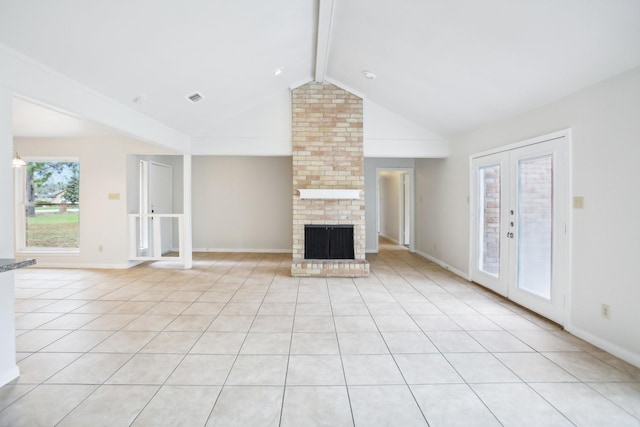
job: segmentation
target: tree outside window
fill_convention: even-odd
[[[79,234],[79,205],[80,201],[79,192],[80,185],[79,162],[28,162],[26,173],[26,206],[25,211],[26,217],[25,246],[35,248],[78,248]]]

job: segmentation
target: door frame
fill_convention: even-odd
[[[399,241],[401,245],[409,247],[412,241],[411,234],[412,234],[411,219],[411,199],[412,189],[411,178],[408,173],[401,173],[400,176],[400,197],[400,208]]]
[[[378,240],[379,235],[380,205],[380,172],[389,171],[397,171],[409,174],[410,190],[410,237],[409,252],[415,252],[415,191],[415,172],[413,167],[377,167],[376,170],[376,230],[375,253],[379,253],[379,244]],[[401,209],[399,205],[397,209]]]
[[[174,179],[173,176],[173,167],[171,164],[167,164],[154,160],[149,160],[147,170],[147,183],[148,187],[147,192],[147,207],[148,211],[147,214],[151,214],[152,205],[151,204],[152,187],[154,183],[151,178],[151,171],[154,166],[164,168],[166,168],[169,174],[171,186],[169,190],[171,201],[170,212],[159,212],[162,214],[169,213],[169,214],[173,213],[174,208],[173,203],[174,203],[173,184]],[[173,224],[169,218],[170,232],[170,244],[165,247],[163,246],[161,255],[175,250],[173,231]],[[163,241],[162,243],[168,243]]]
[[[474,184],[473,160],[481,157],[508,151],[556,139],[565,138],[566,144],[562,161],[562,169],[566,195],[562,208],[565,212],[565,234],[564,247],[559,254],[562,266],[559,278],[564,283],[565,291],[563,296],[564,309],[562,327],[570,323],[572,284],[572,225],[573,221],[572,200],[573,195],[572,174],[572,130],[568,128],[557,131],[476,153],[469,156],[469,240],[468,244],[469,254],[468,270],[470,276],[474,265],[474,255],[475,251],[473,231],[475,227],[474,223],[476,215],[472,198],[475,191]]]

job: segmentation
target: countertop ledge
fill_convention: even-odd
[[[30,266],[36,264],[36,259],[26,259],[22,260],[10,259],[6,259],[0,258],[0,273],[22,268]]]

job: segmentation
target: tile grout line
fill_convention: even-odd
[[[70,352],[60,351],[53,352],[47,351],[43,351],[45,348],[63,339],[76,332],[85,331],[81,328],[87,324],[106,315],[110,314],[110,311],[116,310],[120,306],[129,302],[145,302],[143,301],[133,301],[133,298],[137,298],[145,292],[150,290],[162,283],[166,282],[165,287],[174,284],[179,287],[173,292],[177,292],[181,290],[188,291],[196,291],[201,292],[201,298],[204,292],[211,290],[213,286],[219,281],[224,281],[224,277],[234,276],[234,269],[246,262],[251,262],[253,265],[248,273],[244,275],[246,271],[242,269],[236,270],[242,273],[243,277],[243,282],[238,286],[231,284],[236,288],[232,295],[223,305],[219,312],[209,322],[208,326],[202,331],[195,331],[200,333],[199,337],[194,341],[186,352],[178,352],[183,356],[177,364],[166,377],[162,384],[158,385],[157,389],[153,395],[138,411],[136,417],[140,416],[159,392],[166,384],[168,380],[175,371],[190,353],[199,340],[206,334],[208,329],[219,316],[228,304],[233,301],[233,298],[244,290],[250,291],[252,286],[257,285],[256,280],[260,277],[264,278],[264,272],[269,270],[269,277],[271,278],[264,295],[263,295],[257,310],[253,316],[252,321],[240,347],[235,355],[234,361],[227,374],[224,383],[226,383],[230,375],[233,368],[237,361],[241,351],[242,347],[245,343],[248,336],[249,332],[255,323],[257,319],[259,311],[267,301],[269,296],[269,290],[275,290],[274,286],[276,285],[279,278],[284,273],[286,269],[282,267],[283,263],[286,264],[286,262],[281,260],[277,263],[277,266],[266,266],[260,265],[268,259],[265,255],[261,255],[259,258],[243,256],[245,257],[229,256],[228,255],[223,258],[216,258],[212,259],[208,257],[204,269],[200,269],[196,275],[180,274],[165,275],[157,274],[161,281],[153,282],[157,284],[151,286],[131,297],[129,300],[123,301],[117,306],[112,308],[109,312],[103,313],[99,313],[98,317],[74,329],[70,329],[68,334],[64,335],[49,343],[36,351],[30,353],[22,360],[26,360],[37,353],[38,354],[49,354],[68,353]],[[402,293],[405,283],[417,292],[420,297],[433,304],[428,296],[424,291],[428,291],[428,289],[421,290],[420,284],[414,285],[415,280],[410,270],[411,269],[422,276],[426,277],[435,284],[441,287],[439,275],[437,275],[437,281],[430,279],[425,270],[424,269],[427,265],[420,262],[416,259],[408,258],[412,255],[403,253],[399,256],[391,251],[385,254],[383,250],[383,256],[381,257],[374,256],[375,261],[371,263],[372,267],[372,271],[378,283],[368,283],[366,280],[359,284],[352,280],[351,281],[352,286],[357,292],[358,297],[363,303],[366,308],[370,318],[373,320],[376,326],[377,334],[382,338],[389,353],[394,361],[395,365],[404,381],[404,385],[409,388],[409,389],[416,404],[417,400],[412,390],[400,368],[396,359],[389,346],[389,341],[384,335],[380,328],[386,329],[383,324],[380,323],[383,319],[376,321],[376,316],[372,315],[374,307],[370,307],[368,303],[364,300],[362,290],[368,291],[370,290],[374,291],[373,298],[378,296],[374,293],[378,291],[378,287],[385,290],[387,294],[392,297],[396,304],[398,304],[405,314],[415,323],[415,322],[403,304],[408,302]],[[612,380],[603,382],[606,383],[616,384],[620,383],[637,385],[640,384],[640,376],[630,373],[633,371],[623,370],[624,366],[619,368],[609,361],[605,359],[601,356],[595,353],[595,350],[591,350],[565,339],[556,332],[544,327],[544,325],[540,324],[533,319],[526,318],[526,314],[518,312],[513,312],[513,316],[517,316],[535,324],[540,327],[544,331],[548,333],[552,333],[556,338],[568,343],[576,345],[579,350],[570,354],[580,354],[586,357],[590,356],[594,359],[594,363],[602,364],[602,371],[596,371],[604,376],[609,371],[605,369],[605,365],[612,369],[612,375],[614,371],[625,375],[629,380],[624,382]],[[152,301],[157,303],[145,311],[138,313],[127,323],[123,326],[116,330],[108,330],[112,333],[101,340],[101,341],[95,344],[87,350],[80,352],[71,351],[70,353],[80,354],[78,357],[60,369],[53,373],[41,382],[37,384],[23,384],[26,388],[31,387],[16,400],[6,405],[0,412],[4,412],[8,414],[5,410],[12,407],[17,402],[30,395],[42,385],[49,385],[45,382],[74,364],[81,358],[88,354],[123,354],[121,353],[93,353],[92,350],[117,333],[123,331],[123,328],[139,319],[143,316],[147,315],[148,312],[159,303],[163,301]],[[90,397],[94,395],[103,385],[126,365],[134,356],[145,354],[154,354],[152,353],[142,353],[143,350],[155,339],[164,332],[172,332],[165,329],[169,326],[165,325],[163,329],[159,331],[150,331],[155,333],[153,337],[134,353],[130,354],[128,359],[105,380],[100,384],[87,384],[90,386],[94,386],[96,387],[75,406],[66,413],[61,420],[57,421],[57,423],[61,423],[83,403]],[[514,374],[516,378],[521,379],[522,383],[527,384],[527,388],[531,391],[547,405],[554,410],[561,414],[566,420],[569,417],[566,415],[553,405],[531,386],[542,382],[538,381],[525,382],[517,373],[507,366],[496,356],[504,352],[495,352],[489,351],[487,347],[480,342],[475,336],[471,335],[471,330],[461,327],[461,331],[466,332],[467,335],[482,348],[488,351],[480,353],[485,354],[490,354],[497,359],[501,366],[505,367],[506,370]],[[286,397],[287,382],[292,354],[293,337],[295,333],[295,320],[298,313],[298,309],[302,307],[298,307],[302,293],[307,288],[303,288],[298,280],[296,292],[296,299],[294,308],[293,323],[290,335],[287,363],[285,373],[285,380],[283,388],[282,402],[280,406],[280,423],[282,423],[284,411],[284,401]],[[338,353],[340,357],[342,370],[343,370],[343,378],[345,382],[345,388],[347,392],[347,396],[351,413],[352,422],[355,424],[355,420],[354,413],[349,392],[349,387],[346,380],[346,371],[345,371],[342,351],[342,347],[338,339],[338,333],[336,325],[335,313],[331,296],[333,295],[329,291],[330,287],[328,282],[325,278],[325,285],[329,300],[329,305],[331,312],[335,337],[338,348]],[[128,283],[139,283],[139,286],[144,286],[144,284],[151,281],[145,279],[151,278],[152,275],[156,275],[156,273],[160,273],[160,270],[154,271],[151,269],[147,268],[141,271],[137,271],[135,275],[129,277],[130,280],[125,280],[128,276],[121,274],[117,276],[118,284],[123,283],[116,289],[109,290],[106,295],[117,290],[126,287]],[[587,382],[587,380],[576,377],[576,381],[567,381],[566,384],[579,384],[587,387],[590,391],[594,393],[594,398],[597,396],[614,405],[617,410],[623,410],[620,412],[631,416],[635,419],[639,419],[622,406],[610,399],[595,388],[597,382]],[[454,299],[468,306],[476,312],[478,312],[481,317],[486,315],[476,309],[475,299],[470,299],[466,296],[472,296],[472,294],[465,292],[461,287],[461,292],[453,292],[445,287],[443,290]],[[212,274],[218,275],[218,276],[215,280],[213,285],[206,289],[197,289],[199,284],[197,283],[193,283],[198,276],[210,270]],[[521,352],[513,351],[511,352],[507,351],[504,353],[514,353],[535,354],[543,357],[548,362],[549,362],[563,372],[565,372],[573,377],[575,376],[552,360],[547,357],[552,353],[558,353],[555,351],[548,351],[543,353],[532,348],[533,352]],[[51,288],[43,293],[55,292],[58,289],[64,289],[64,286],[69,286],[75,283],[80,285],[83,280],[87,282],[95,280],[93,276],[87,273],[82,278],[73,280],[69,284],[55,288]],[[476,382],[470,383],[463,379],[465,385],[473,392],[475,397],[488,409],[489,413],[495,417],[495,414],[490,410],[472,387],[470,387],[470,384],[504,384],[497,382],[491,382],[487,381],[479,383]],[[40,330],[43,331],[54,331],[57,329],[37,329],[42,326],[55,321],[68,314],[80,308],[79,307],[67,313],[63,313],[59,316],[29,330],[30,331]],[[421,336],[424,336],[435,348],[440,355],[451,365],[451,363],[442,351],[435,346],[424,330],[420,326]],[[180,314],[177,314],[169,324],[169,325],[188,310],[196,304],[199,300],[199,298],[189,302],[182,310]],[[109,280],[99,280],[90,287],[81,289],[75,294],[92,289],[92,287],[103,286],[109,282]],[[220,391],[216,397],[211,410],[206,420],[209,421],[213,413],[215,406],[218,402],[221,393],[226,384],[224,384],[220,387]],[[500,331],[506,332],[512,338],[524,343],[528,348],[530,344],[525,343],[515,335],[513,330],[507,330],[500,326]],[[224,265],[225,272],[219,275],[211,265],[213,263],[218,264],[222,267]],[[488,297],[481,292],[476,292],[477,294],[482,296],[492,303],[502,305],[499,301],[493,299]],[[106,300],[94,299],[82,305],[85,306],[92,302],[107,301],[121,301],[119,300]],[[397,277],[402,279],[403,283],[399,282],[398,286],[394,285],[393,276]],[[40,310],[44,307],[41,306],[30,312],[26,313],[21,313],[21,316],[26,314],[37,313],[41,313],[35,310]],[[53,302],[50,303],[45,306],[53,305],[58,302],[66,300],[66,298],[60,298]],[[445,316],[457,324],[460,325],[457,321],[452,318],[446,313],[441,313]],[[24,300],[38,299],[37,297],[43,294],[39,294]],[[463,351],[459,352],[448,352],[445,354],[466,353],[470,353],[468,352]],[[425,413],[422,413],[422,409],[419,404],[417,405],[426,421]],[[81,386],[81,384],[72,383],[59,385],[72,385]],[[378,268],[379,270],[384,272],[381,277],[375,273],[379,273]],[[229,261],[234,260],[231,266],[225,265]],[[403,269],[401,273],[395,269],[399,267]],[[387,268],[393,272],[393,275],[389,271],[389,277],[386,277],[388,272]],[[252,276],[253,272],[260,273],[253,277]],[[191,387],[197,387],[198,385],[194,384],[190,384]],[[384,316],[386,312],[382,311],[380,316]],[[452,369],[459,374],[457,370],[452,365]],[[167,355],[172,353],[157,353]],[[67,331],[67,329],[59,329],[62,331]],[[377,299],[374,299],[371,304],[373,304]],[[451,286],[455,286],[455,284],[451,282]],[[344,297],[350,297],[346,293]],[[86,330],[89,332],[93,332],[93,330]],[[557,351],[560,353],[566,353],[562,351]],[[405,271],[404,266],[408,266]],[[27,290],[31,288],[23,287]],[[475,288],[470,290],[475,292]],[[385,307],[380,306],[380,310]],[[392,327],[390,332],[394,332]],[[611,362],[616,362],[612,358]],[[286,283],[283,279],[282,284]],[[179,333],[184,331],[175,331]],[[79,314],[87,314],[85,313],[76,313]],[[368,288],[370,284],[372,288]],[[573,424],[571,420],[568,421]],[[442,311],[439,307],[438,310]],[[220,284],[224,286],[224,283]],[[221,287],[217,289],[223,289]],[[198,313],[194,314],[198,316]],[[574,366],[573,364],[568,366]],[[565,385],[565,382],[561,383]]]
[[[462,380],[467,388],[476,395],[479,400],[494,418],[498,423],[502,424],[497,416],[477,394],[476,392],[469,384],[441,350],[432,342],[426,333],[422,328],[419,328],[423,334],[432,344],[438,350],[438,354],[443,358]],[[410,385],[407,384],[407,388],[408,387],[421,412],[427,421],[428,424],[427,416],[423,413],[422,408],[418,402]],[[393,359],[398,369],[406,382],[406,379],[400,368],[394,355],[390,350],[390,348],[388,348]],[[405,311],[407,315],[413,319],[409,313],[402,306],[402,304],[398,303]],[[429,300],[427,296],[418,291],[425,297],[425,299]],[[388,346],[385,339],[383,334],[381,333],[383,339]],[[383,281],[382,283],[383,286],[388,289]],[[478,342],[478,344],[482,346],[488,352],[488,350]],[[389,292],[393,297],[397,300],[393,294]],[[449,317],[446,313],[442,313],[448,317]],[[395,271],[392,266],[389,267]],[[481,353],[485,355],[485,352]],[[414,285],[410,284],[412,287]],[[471,336],[472,340],[474,338]],[[375,317],[374,320],[375,323]],[[461,329],[464,330],[464,328]]]
[[[409,385],[406,378],[399,365],[396,359],[391,351],[385,338],[376,321],[366,300],[362,296],[360,289],[356,283],[355,285],[373,322],[384,343],[387,350],[394,363],[404,382],[403,386],[404,385],[408,390],[411,395],[427,426],[430,425],[428,420],[413,391]],[[371,274],[375,275],[374,267],[372,265],[370,273]],[[379,280],[376,275],[376,279],[384,286],[380,280]]]
[[[90,393],[64,416],[56,425],[61,423],[79,407],[92,396],[102,387],[115,375],[137,355],[142,354],[139,352],[154,339],[162,333],[162,331],[149,331],[152,332],[156,332],[155,335],[136,352],[131,354],[129,358],[123,364],[104,380],[101,384],[97,384],[95,389]],[[151,397],[136,415],[130,425],[134,423],[135,421],[157,394],[161,389],[163,385],[159,385]],[[134,319],[124,325],[110,336],[111,337],[117,332],[123,331],[123,328],[135,321],[154,307],[160,302],[165,301],[163,300],[158,302],[144,312],[140,314]],[[157,386],[148,384],[150,385],[139,384],[145,386]],[[106,353],[109,354],[124,354],[122,353]],[[164,382],[168,379],[171,374],[168,375]],[[100,344],[96,344],[93,348],[97,347]],[[124,302],[115,308],[114,309],[124,304]],[[101,343],[107,340],[107,338],[101,342]],[[121,385],[126,386],[126,384],[119,384]],[[111,384],[117,386],[118,384]],[[109,312],[104,314],[109,314]],[[179,313],[176,317],[180,315]]]
[[[291,349],[293,342],[293,335],[295,327],[297,309],[300,290],[300,279],[296,286],[296,299],[294,307],[294,312],[291,326],[291,330],[289,343],[288,348],[287,363],[286,365],[284,382],[282,394],[282,400],[278,425],[281,426],[284,409],[285,400],[287,388],[287,383],[289,371],[289,367],[291,359]]]
[[[489,354],[493,356],[496,360],[510,372],[514,374],[517,378],[521,380],[521,384],[525,384],[529,389],[542,398],[552,407],[568,421],[572,424],[574,424],[569,420],[567,416],[556,408],[549,402],[537,393],[538,392],[534,389],[518,375],[505,365],[490,351],[476,339],[471,335],[467,331],[465,328],[460,329],[468,334],[468,336],[476,342],[483,348],[487,351],[481,354]],[[476,383],[470,383],[461,375],[459,371],[450,361],[443,352],[438,349],[440,351],[439,354],[446,360],[449,365],[457,374],[464,382],[466,386],[479,400],[484,406],[500,424],[503,424],[498,417],[494,412],[478,394],[477,391],[470,385]],[[508,333],[513,336],[510,332],[505,330]],[[449,317],[445,312],[444,314]],[[488,383],[481,383],[484,384],[490,384]],[[467,352],[461,352],[466,354]],[[425,296],[425,298],[429,298]]]
[[[569,422],[572,424],[574,424],[568,417],[568,416],[561,411],[554,405],[545,398],[536,390],[531,386],[529,382],[524,381],[517,373],[512,370],[507,366],[499,359],[495,356],[494,352],[490,351],[481,343],[474,337],[470,334],[468,334],[468,330],[466,328],[462,328],[463,331],[467,332],[468,335],[481,346],[490,354],[504,367],[510,372],[520,379],[522,384],[525,384],[529,390],[530,390],[542,399],[561,415]],[[565,369],[558,365],[553,361],[547,358],[545,355],[529,346],[527,343],[523,343],[531,348],[535,354],[538,354],[543,357],[557,367],[575,378],[579,382],[569,382],[572,384],[579,384],[588,385],[588,384],[566,371]],[[455,367],[449,362],[451,366],[461,377],[465,382],[467,386],[478,398],[484,405],[492,414],[497,420],[498,418],[493,412],[479,396],[474,388],[469,386],[471,385],[463,378]],[[501,327],[501,330],[504,331],[517,340],[523,342],[516,336],[514,336],[511,330],[507,330]],[[614,402],[613,403],[621,409],[628,413],[629,412],[625,410]],[[441,353],[446,360],[449,361],[444,354],[445,353]],[[515,315],[522,316],[519,314],[514,312]],[[579,352],[584,352],[581,348]],[[611,402],[608,398],[607,400]],[[383,286],[387,286],[383,284]],[[425,298],[429,298],[425,296]],[[633,415],[629,413],[629,415]]]
[[[262,298],[251,323],[248,328],[242,343],[239,348],[238,352],[235,356],[233,363],[232,363],[218,394],[215,400],[204,424],[206,426],[212,418],[213,413],[223,391],[237,361],[240,355],[240,353],[248,337],[249,332],[255,322],[258,313],[263,304],[267,294],[273,283],[273,277],[267,287],[267,290]],[[243,282],[236,291],[233,296],[237,295],[241,288],[246,284],[246,280],[250,277],[251,273],[249,273]],[[257,265],[251,269],[252,273],[257,267]],[[227,304],[231,302],[233,298],[232,296],[227,303]]]
[[[351,399],[351,395],[349,391],[349,388],[346,377],[346,371],[344,367],[344,363],[340,341],[338,338],[338,333],[336,324],[335,319],[335,315],[331,293],[328,281],[327,282],[327,291],[329,300],[329,304],[331,311],[331,315],[337,347],[338,347],[338,355],[339,357],[345,384],[344,386],[347,397],[352,422],[354,426],[356,425],[355,421],[355,417],[353,411],[353,407]],[[354,279],[351,279],[352,285],[356,287]]]

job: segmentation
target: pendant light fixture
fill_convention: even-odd
[[[14,151],[14,154],[12,162],[12,166],[15,167],[23,167],[27,165],[27,163],[21,158],[17,152],[18,151]]]

